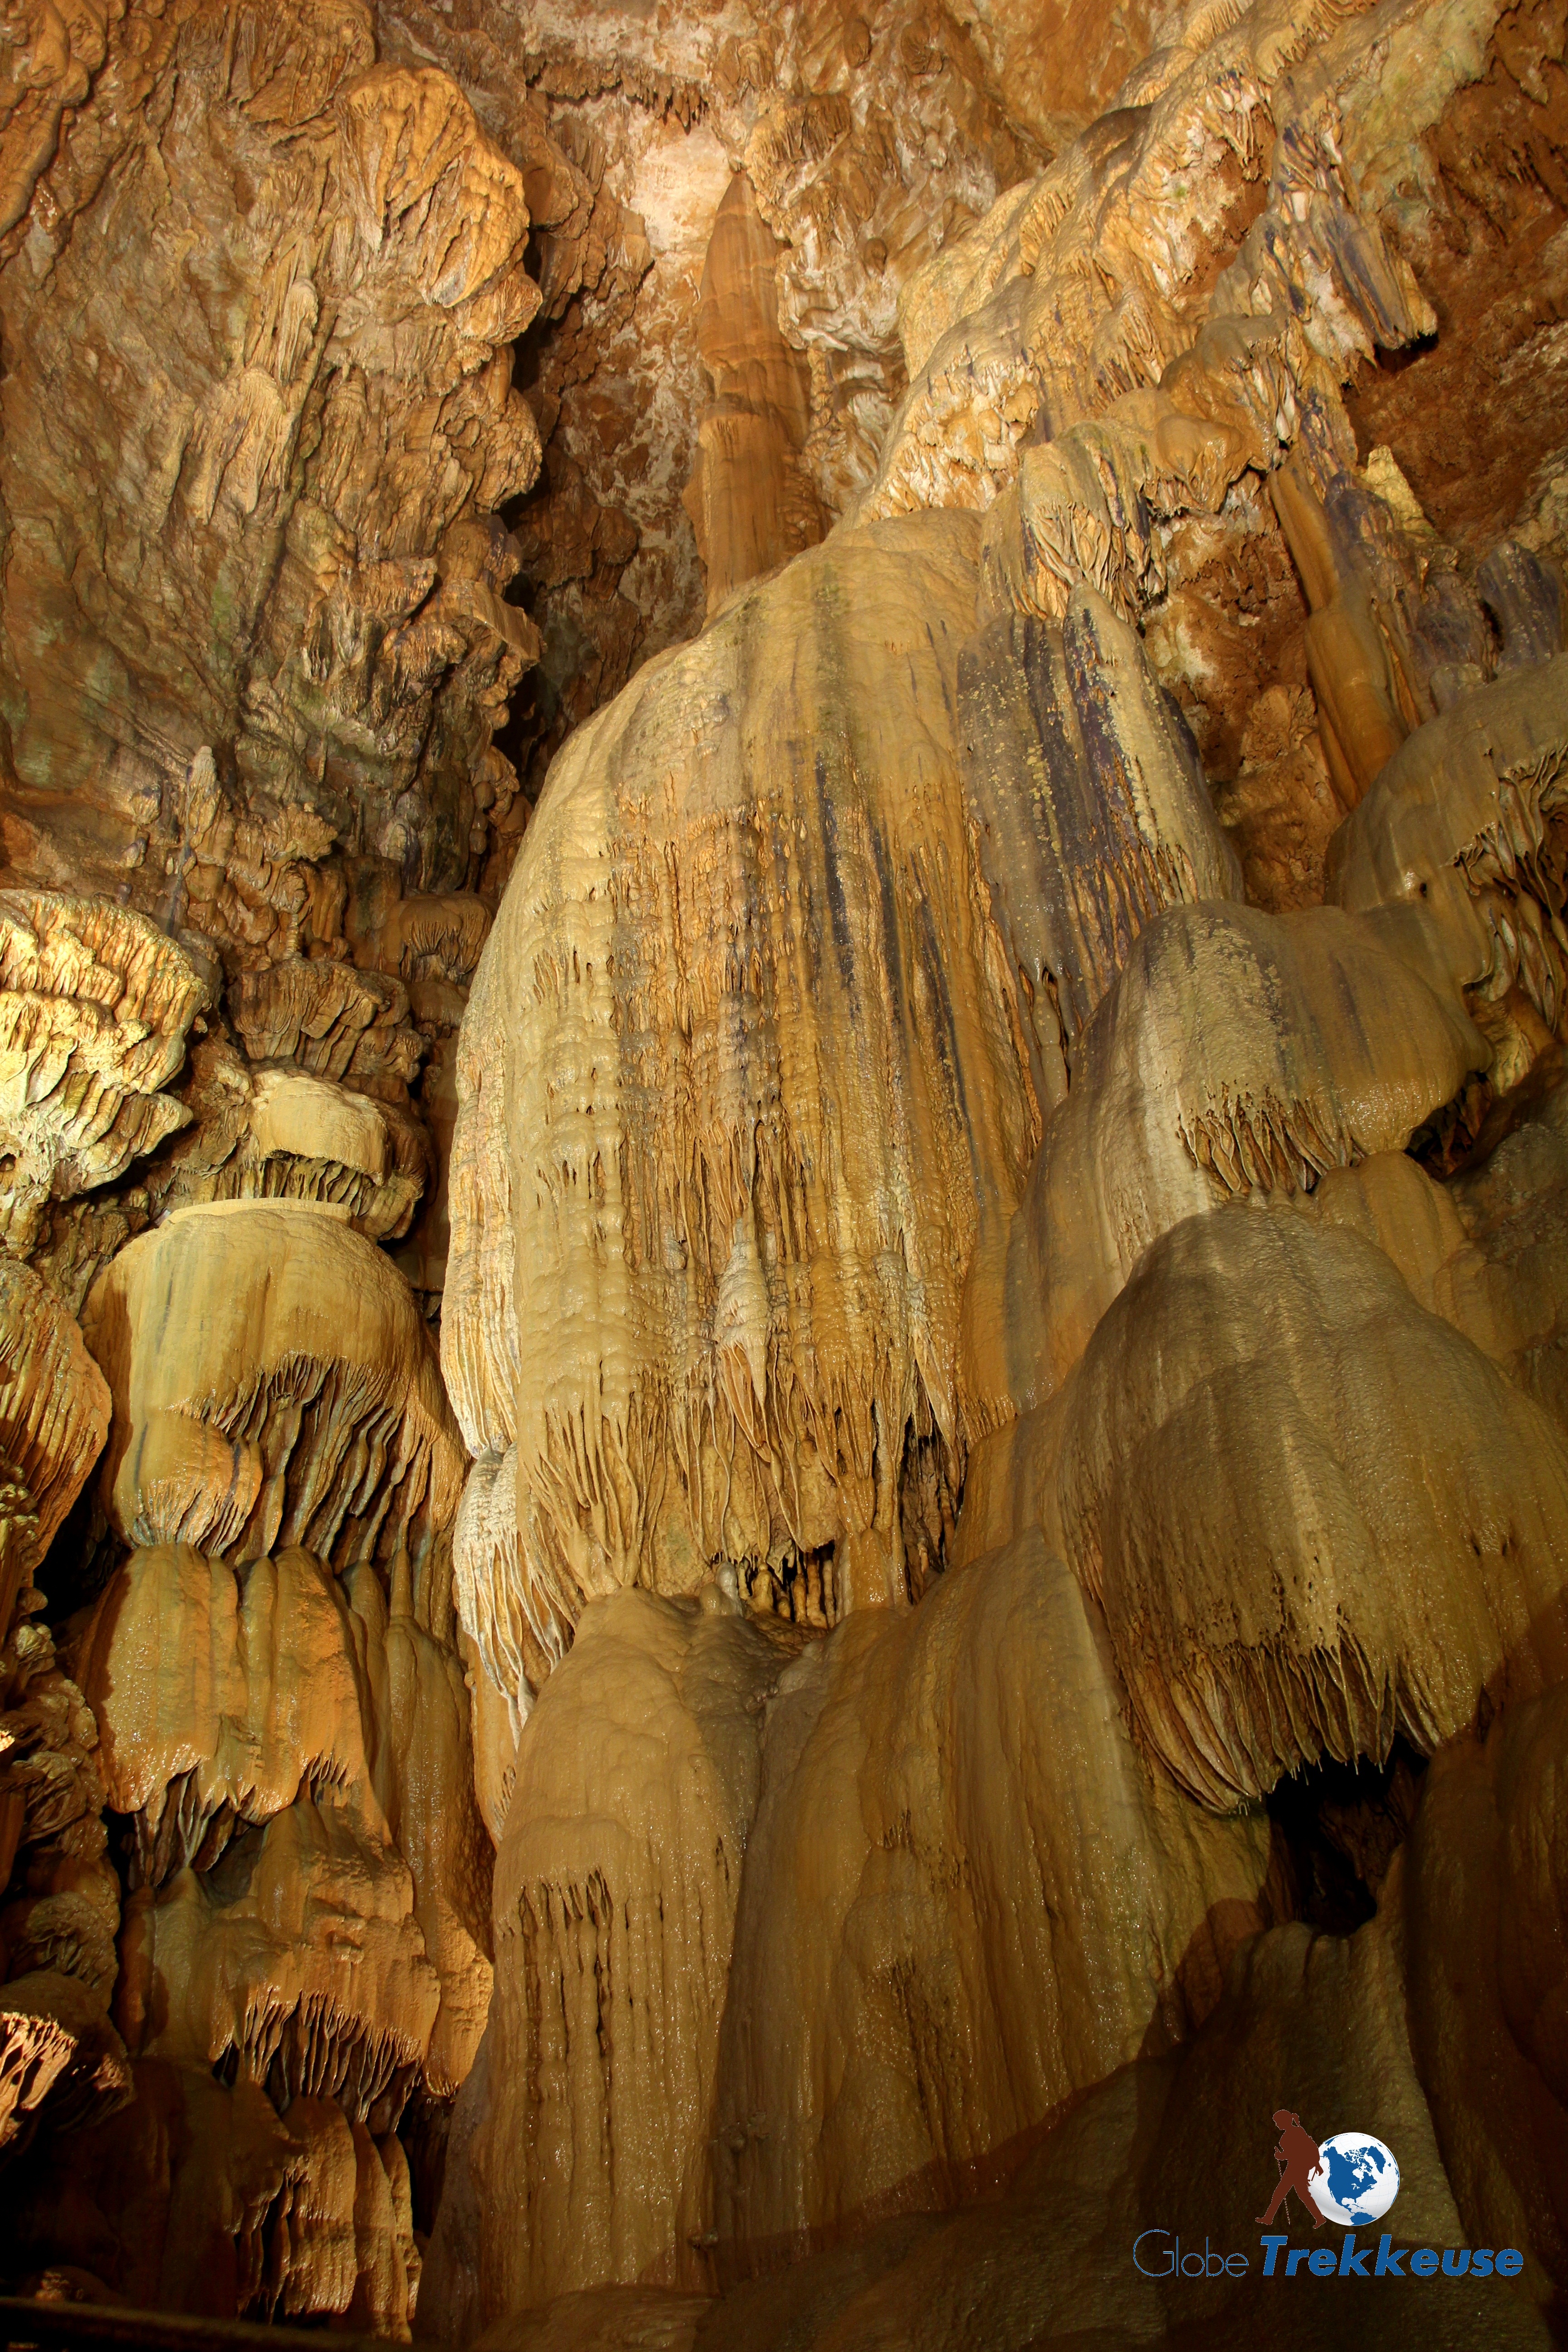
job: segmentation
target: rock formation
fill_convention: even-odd
[[[809,422],[809,376],[779,326],[777,273],[780,247],[760,215],[749,180],[741,173],[731,184],[715,216],[704,266],[698,316],[699,345],[714,396],[700,425],[697,461],[685,497],[707,583],[707,614],[710,619],[730,593],[821,536],[821,516],[816,496],[799,462]]]
[[[952,722],[959,637],[973,604],[975,529],[956,515],[843,533],[735,605],[689,649],[668,654],[568,748],[532,833],[530,875],[508,898],[462,1037],[451,1179],[453,1248],[442,1324],[446,1376],[465,1434],[492,1483],[481,1536],[498,1565],[466,1571],[483,1621],[518,1579],[566,1630],[589,1596],[634,1581],[687,1593],[729,1560],[750,1593],[827,1624],[858,1601],[889,1598],[939,1556],[967,1437],[1005,1410],[994,1376],[962,1329],[961,1292],[971,1260],[1000,1262],[1035,1120],[972,885]],[[889,724],[877,688],[889,660],[919,681],[900,727]],[[515,1504],[489,1465],[514,1451]],[[525,1341],[542,1322],[558,1333],[548,1354]],[[509,976],[520,965],[536,977],[521,999]]]
[[[1549,0],[994,0],[562,11],[544,0],[16,0],[0,35],[0,2289],[537,2352],[1196,2342],[1366,2344],[1545,2345],[1568,2300],[1568,452],[1563,444],[1568,51]],[[1373,2132],[1399,2160],[1390,2242],[1447,2248],[1442,2273],[1277,2279],[1253,2247],[1281,2100],[1311,2127]],[[1175,2239],[1247,2253],[1241,2271],[1133,2260]]]

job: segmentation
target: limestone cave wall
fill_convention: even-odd
[[[1278,2285],[1135,2267],[1140,2231],[1250,2247],[1277,2107],[1397,2151],[1396,2240],[1470,2250],[1464,2273],[1350,2288],[1359,2343],[1547,2346],[1568,2311],[1568,24],[1557,0],[885,0],[579,8],[537,0],[18,0],[0,14],[0,2292],[48,2300],[536,2352],[1026,2352],[1033,2346],[1281,2341]],[[1290,2342],[1349,2341],[1340,2281],[1291,2284]]]

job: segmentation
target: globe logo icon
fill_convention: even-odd
[[[1370,2224],[1383,2219],[1394,2203],[1400,2187],[1399,2168],[1391,2149],[1378,2138],[1362,2131],[1340,2131],[1321,2144],[1321,2169],[1313,2174],[1311,2183],[1313,2200],[1328,2221],[1350,2228]]]

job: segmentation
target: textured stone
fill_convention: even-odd
[[[959,1308],[972,1264],[994,1274],[1035,1117],[976,901],[953,730],[955,664],[973,612],[974,527],[966,517],[929,517],[841,535],[731,606],[690,650],[668,656],[576,741],[555,771],[482,961],[460,1049],[442,1355],[455,1408],[489,1486],[465,1514],[463,1540],[485,1549],[458,1576],[483,1612],[570,1626],[586,1597],[634,1581],[689,1592],[727,1559],[751,1591],[825,1623],[856,1602],[915,1593],[939,1553],[967,1437],[1007,1407]],[[502,1645],[473,1622],[497,1676]],[[939,1475],[929,1495],[918,1484],[922,1450]]]
[[[1427,1753],[1470,1722],[1479,1703],[1498,1706],[1560,1681],[1568,1662],[1568,1460],[1556,1430],[1462,1335],[1418,1308],[1390,1262],[1348,1230],[1312,1232],[1301,1218],[1232,1209],[1175,1226],[1146,1256],[1091,1339],[1066,1418],[1060,1477],[1068,1558],[1105,1606],[1114,1652],[1142,1736],[1184,1787],[1222,1810],[1317,1757],[1385,1759],[1397,1733]]]
[[[1150,2276],[1127,2258],[1141,2230],[1240,2246],[1272,2182],[1268,2116],[1379,2130],[1402,2166],[1394,2239],[1519,2242],[1522,2276],[1291,2284],[1301,2342],[1539,2344],[1564,2294],[1559,1760],[1568,1552],[1563,375],[1568,102],[1561,0],[902,0],[560,9],[553,0],[13,0],[0,44],[0,2287],[518,2347],[973,2347],[1278,2340],[1273,2281]]]

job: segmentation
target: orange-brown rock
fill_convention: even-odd
[[[121,873],[149,911],[177,892],[226,955],[288,944],[310,912],[299,862],[365,823],[421,887],[466,877],[478,768],[534,640],[525,618],[504,604],[505,549],[477,552],[463,529],[527,487],[538,467],[538,436],[504,356],[540,299],[521,263],[530,223],[521,174],[481,138],[469,106],[440,73],[377,65],[370,6],[339,0],[330,7],[118,9],[102,27],[92,100],[45,151],[22,265],[0,272],[10,370],[0,460],[7,514],[6,694],[17,780],[6,832],[12,857],[52,855],[98,877]],[[195,242],[223,257],[212,287],[184,266]]]
[[[713,394],[700,423],[697,464],[685,497],[707,579],[707,614],[710,619],[732,591],[820,537],[822,525],[816,497],[799,463],[809,423],[809,373],[779,331],[775,275],[780,247],[758,212],[750,181],[741,173],[731,183],[716,214],[706,256],[698,311],[698,341]]]
[[[58,2241],[59,2217],[91,2212],[95,2254],[116,2277],[121,2302],[229,2320],[237,2311],[259,2319],[348,2325],[357,2332],[407,2340],[419,2281],[420,2257],[412,2225],[408,2161],[395,2135],[373,2133],[330,2098],[301,2095],[280,2117],[261,2090],[243,2079],[229,2090],[208,2073],[146,2058],[134,2063],[135,2105],[68,2142],[69,2170],[45,2165],[36,2191],[17,2216],[20,2239],[40,2253]]]
[[[1468,2233],[1528,2246],[1530,2289],[1548,2306],[1561,2293],[1568,2259],[1563,2157],[1568,2124],[1568,2044],[1564,2030],[1564,1907],[1567,1903],[1562,1788],[1568,1703],[1562,1685],[1546,1696],[1508,1712],[1481,1735],[1462,1737],[1434,1761],[1404,1875],[1405,1923],[1411,1959],[1411,2038]]]

